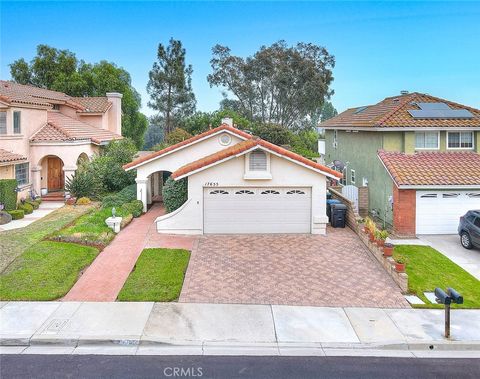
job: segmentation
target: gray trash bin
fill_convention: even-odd
[[[332,227],[337,228],[345,228],[346,220],[346,218],[347,206],[343,204],[332,204],[331,207],[331,223]]]

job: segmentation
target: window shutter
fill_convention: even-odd
[[[7,134],[6,121],[6,112],[0,112],[0,134]]]
[[[260,150],[256,150],[250,153],[249,162],[249,170],[252,171],[266,171],[267,169],[267,158],[266,153]]]
[[[20,118],[20,112],[16,111],[14,113],[13,111],[13,116],[14,132],[15,134],[19,134],[21,133]]]

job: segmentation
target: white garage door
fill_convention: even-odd
[[[459,218],[469,210],[474,209],[480,209],[480,191],[470,191],[416,191],[416,230],[417,234],[456,234],[459,222]]]
[[[239,188],[204,188],[204,233],[234,234],[273,233],[310,233],[311,225],[311,190],[307,188],[276,188],[243,187]]]

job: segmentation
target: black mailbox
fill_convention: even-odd
[[[460,295],[455,289],[451,288],[447,288],[447,292],[453,302],[457,304],[463,304],[463,296]]]
[[[441,289],[437,287],[436,289],[435,287],[435,295],[438,302],[442,304],[449,305],[451,304],[452,300],[452,298],[446,293]]]

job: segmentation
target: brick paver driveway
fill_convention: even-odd
[[[192,253],[180,299],[181,302],[276,304],[324,306],[349,306],[395,308],[408,306],[398,287],[377,262],[369,254],[357,236],[349,229],[330,229],[327,236],[304,235],[216,235],[199,237],[198,245]]]

